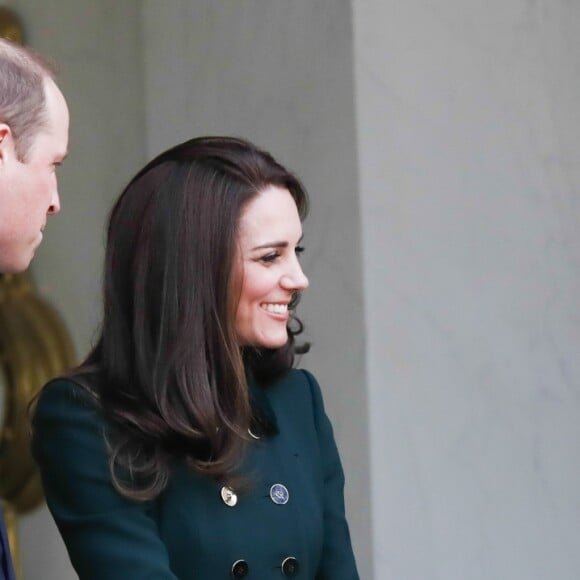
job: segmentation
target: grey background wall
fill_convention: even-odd
[[[372,471],[375,577],[402,580],[576,579],[580,577],[580,356],[580,108],[580,3],[560,0],[431,1],[354,0],[356,97],[366,312]]]
[[[356,0],[211,2],[136,0],[56,0],[48,6],[25,0],[6,2],[24,17],[31,43],[61,63],[63,88],[70,101],[72,117],[71,155],[61,173],[64,212],[54,220],[33,268],[38,284],[65,316],[80,352],[86,350],[98,319],[103,218],[123,183],[144,160],[174,142],[194,134],[222,132],[245,135],[268,148],[301,175],[312,193],[313,209],[305,228],[308,253],[304,260],[312,285],[300,306],[314,350],[301,361],[320,377],[343,455],[348,479],[347,502],[362,578],[417,580],[545,580],[576,580],[580,575],[580,467],[576,456],[580,445],[579,349],[580,181],[580,4],[566,0],[494,0],[484,3],[460,0]],[[23,519],[21,529],[27,577],[64,580],[75,577],[45,509]]]
[[[38,287],[63,316],[72,335],[79,355],[86,352],[100,316],[100,285],[104,235],[103,230],[106,214],[123,184],[142,163],[145,155],[145,119],[143,98],[140,17],[140,3],[132,0],[67,1],[43,2],[24,0],[2,3],[16,10],[24,22],[28,43],[57,62],[60,69],[59,82],[68,100],[71,116],[70,154],[59,174],[62,212],[50,220],[43,243],[33,264],[32,272]],[[68,580],[76,577],[69,563],[64,546],[45,507],[20,519],[20,534],[25,580]]]

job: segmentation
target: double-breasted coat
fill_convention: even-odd
[[[39,399],[34,418],[34,452],[41,471],[47,502],[65,542],[73,565],[81,580],[214,580],[237,578],[265,580],[288,577],[316,580],[357,580],[358,576],[345,515],[343,498],[344,476],[330,423],[324,410],[320,387],[308,371],[293,370],[266,390],[251,384],[252,400],[276,423],[276,432],[250,442],[244,456],[243,468],[249,479],[246,491],[224,488],[215,481],[193,473],[183,465],[176,467],[164,492],[154,500],[145,502],[132,501],[120,495],[112,486],[105,439],[106,425],[91,397],[82,387],[67,379],[56,380],[47,386]]]

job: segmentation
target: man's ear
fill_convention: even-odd
[[[14,142],[13,137],[12,131],[8,125],[4,123],[0,123],[0,163],[2,163],[8,158],[6,157],[14,156],[15,152]]]

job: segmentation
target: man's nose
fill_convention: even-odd
[[[59,212],[61,208],[60,202],[60,198],[58,192],[58,190],[56,190],[53,195],[47,213],[50,214],[55,214]]]

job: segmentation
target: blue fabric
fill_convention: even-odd
[[[0,506],[0,580],[15,580],[15,577],[11,561],[7,535],[2,512]]]

